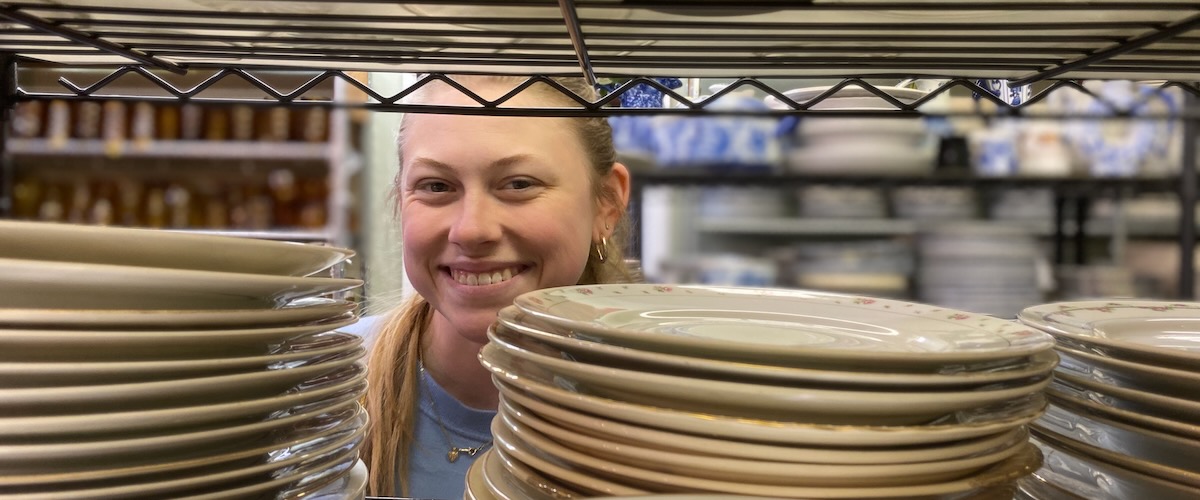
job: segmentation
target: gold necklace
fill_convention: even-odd
[[[435,418],[435,422],[449,445],[449,449],[446,455],[448,462],[453,463],[457,461],[461,454],[465,454],[474,457],[493,443],[489,441],[474,447],[459,447],[455,445],[448,431],[441,420],[440,414],[435,401],[427,384],[425,388],[426,397],[430,404]]]

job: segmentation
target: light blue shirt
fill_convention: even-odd
[[[493,410],[476,410],[465,406],[444,390],[422,369],[421,376],[420,399],[416,415],[415,440],[410,447],[408,476],[410,481],[409,497],[420,499],[455,500],[464,498],[466,471],[478,456],[472,457],[464,453],[453,463],[449,462],[447,455],[451,447],[472,448],[491,441],[490,425],[497,412]],[[362,336],[368,345],[372,344],[379,326],[379,316],[362,318],[357,324],[339,330]],[[401,490],[397,482],[396,489],[398,494]]]

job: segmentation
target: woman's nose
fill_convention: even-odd
[[[486,196],[470,194],[463,197],[450,230],[449,238],[452,243],[465,247],[472,247],[497,241],[500,237],[502,212],[501,207]]]

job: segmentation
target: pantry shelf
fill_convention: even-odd
[[[49,156],[131,158],[160,158],[273,161],[325,161],[330,155],[330,144],[321,143],[238,141],[110,141],[102,139],[72,139],[65,141],[56,141],[49,139],[27,139],[13,138],[8,141],[8,152],[15,156]]]

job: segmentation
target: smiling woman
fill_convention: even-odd
[[[370,364],[367,404],[371,425],[363,456],[371,470],[370,494],[461,499],[465,474],[475,455],[491,443],[490,424],[498,403],[497,390],[476,358],[499,311],[522,293],[557,286],[629,281],[630,275],[622,257],[630,182],[628,170],[616,161],[610,128],[604,118],[502,117],[423,114],[405,116],[399,132],[400,169],[393,187],[401,222],[404,267],[417,295],[378,321]],[[461,76],[454,80],[487,99],[495,99],[526,80],[522,77]],[[553,107],[577,104],[547,84],[537,84],[518,95],[505,106]],[[409,100],[429,104],[473,106],[477,103],[447,84],[436,82],[413,94]],[[560,83],[585,98],[594,98],[594,91],[579,79],[558,79]]]

